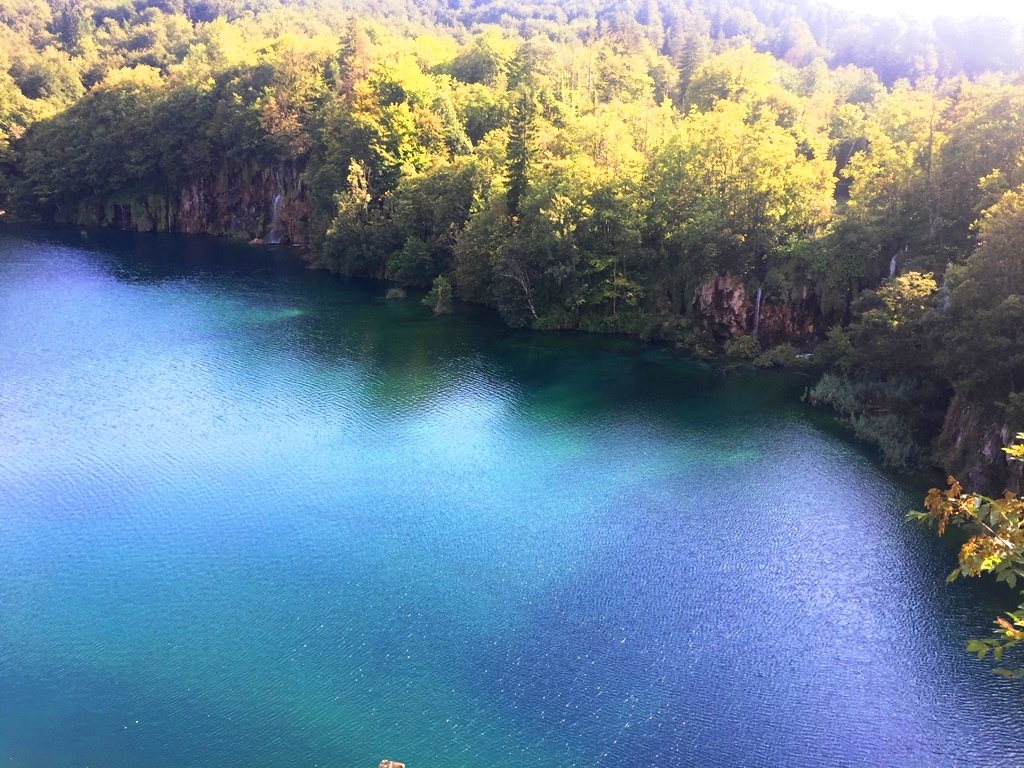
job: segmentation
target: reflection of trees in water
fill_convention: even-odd
[[[356,386],[376,407],[427,408],[457,393],[514,398],[525,415],[544,420],[633,417],[664,421],[667,426],[701,419],[706,410],[693,405],[710,396],[737,393],[741,411],[793,401],[804,385],[788,374],[760,371],[753,375],[720,372],[707,365],[679,357],[667,349],[627,338],[571,333],[508,330],[491,309],[459,303],[453,317],[433,318],[414,293],[404,301],[384,301],[385,285],[311,270],[291,251],[272,251],[213,237],[145,234],[91,230],[83,236],[78,228],[26,230],[30,237],[79,251],[120,282],[143,285],[186,281],[215,300],[205,306],[238,332],[224,332],[218,341],[234,348],[243,367],[254,346],[289,349],[328,371],[343,365],[345,386]]]

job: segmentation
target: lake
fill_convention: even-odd
[[[264,250],[203,238],[7,228],[0,230],[0,764],[24,768],[374,768],[385,757],[419,768],[702,766],[968,766],[1024,764],[1024,684],[998,678],[962,651],[968,637],[989,633],[998,595],[979,583],[943,585],[955,559],[953,545],[903,521],[929,482],[887,474],[872,455],[799,400],[808,379],[776,371],[723,372],[660,347],[622,339],[509,331],[482,309],[459,305],[451,317],[435,318],[416,299],[385,301],[385,287],[305,270],[292,250]]]

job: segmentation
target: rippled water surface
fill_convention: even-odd
[[[1022,687],[995,678],[960,650],[970,634],[987,632],[994,605],[977,586],[942,586],[953,559],[948,547],[902,521],[922,487],[895,479],[798,402],[804,381],[766,372],[726,375],[631,341],[507,332],[485,313],[465,308],[436,320],[416,301],[386,302],[380,285],[355,285],[301,269],[289,252],[268,253],[205,239],[0,230],[0,765],[35,768],[373,768],[385,756],[418,768],[653,766],[1011,765],[1024,763]]]

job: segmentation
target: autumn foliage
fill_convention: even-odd
[[[1009,491],[997,499],[965,492],[955,478],[949,477],[947,490],[931,489],[925,500],[925,512],[910,512],[909,519],[935,525],[940,536],[951,527],[963,529],[970,536],[959,551],[959,564],[946,579],[948,583],[962,576],[979,576],[992,573],[998,582],[1003,582],[1015,589],[1019,578],[1024,578],[1024,500]],[[1024,641],[1024,604],[1015,611],[997,618],[995,636],[991,638],[970,640],[966,649],[983,660],[990,652],[995,660],[1001,660],[1005,652]],[[1024,432],[1015,444],[1004,449],[1012,461],[1024,461]],[[995,673],[1015,677],[1024,677],[1024,669],[997,668]]]

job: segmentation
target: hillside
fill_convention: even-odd
[[[829,371],[811,397],[835,408],[895,466],[941,465],[988,489],[1018,483],[999,448],[1024,426],[1024,48],[1020,27],[999,19],[913,21],[859,16],[818,2],[434,3],[3,2],[0,6],[0,208],[57,221],[155,231],[180,231],[305,244],[315,265],[413,286],[451,285],[460,298],[493,306],[511,326],[629,333],[769,364],[800,364],[797,352],[813,352],[815,364]]]

